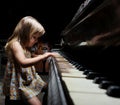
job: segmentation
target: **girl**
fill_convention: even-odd
[[[8,58],[4,79],[3,90],[4,95],[6,96],[6,100],[5,101],[6,105],[9,104],[13,105],[12,101],[13,103],[16,105],[19,99],[21,103],[23,99],[24,100],[28,100],[26,101],[28,105],[42,105],[42,103],[40,101],[37,97],[37,96],[41,91],[44,86],[46,86],[46,84],[40,77],[36,72],[35,69],[33,65],[41,60],[45,59],[50,56],[54,56],[56,54],[48,52],[42,55],[39,55],[33,58],[31,56],[30,48],[36,43],[37,43],[38,38],[42,36],[45,32],[44,27],[34,18],[30,16],[25,16],[27,17],[22,18],[17,25],[12,35],[8,40],[5,46],[5,50]],[[12,100],[17,100],[15,101]]]

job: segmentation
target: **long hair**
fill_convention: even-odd
[[[28,43],[29,43],[30,36],[34,34],[39,33],[41,37],[45,32],[45,29],[44,28],[36,19],[31,16],[27,16],[25,17],[24,17],[19,21],[14,30],[12,35],[8,38],[8,41],[5,47],[6,49],[9,45],[9,44],[16,40],[20,41],[20,43],[23,47],[24,46]]]

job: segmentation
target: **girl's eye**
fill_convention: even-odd
[[[37,40],[37,37],[33,36],[33,39]]]

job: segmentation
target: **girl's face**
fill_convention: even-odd
[[[35,34],[34,34],[30,36],[30,40],[28,46],[28,47],[32,47],[34,44],[38,42],[38,38],[41,36],[37,33]]]

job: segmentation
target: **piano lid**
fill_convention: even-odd
[[[119,45],[120,39],[120,35],[119,37],[120,31],[120,16],[118,16],[120,13],[119,9],[120,7],[116,2],[119,0],[103,0],[97,1],[99,0],[85,0],[80,6],[77,12],[74,16],[72,20],[71,21],[62,32],[61,34],[62,38],[61,41],[62,45],[66,45],[74,47],[79,47],[85,45],[101,45],[106,46],[115,45]]]

